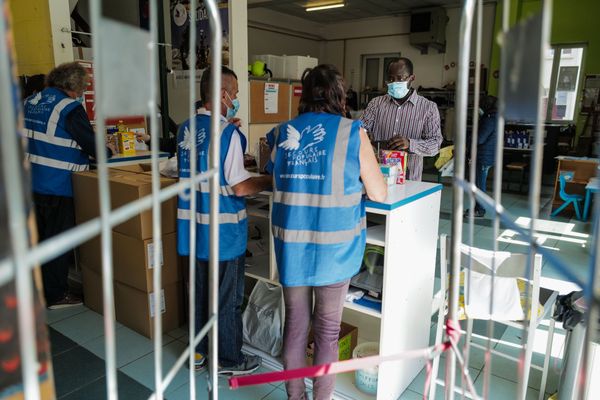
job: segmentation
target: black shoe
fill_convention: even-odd
[[[475,209],[474,212],[474,218],[483,218],[485,215],[485,210]],[[464,211],[463,216],[464,219],[468,219],[470,216],[470,210],[468,209]]]
[[[485,210],[481,209],[475,209],[474,216],[476,218],[483,218],[485,215]]]
[[[72,294],[66,294],[63,298],[59,300],[47,305],[47,308],[53,310],[64,308],[66,308],[83,304],[82,300],[79,297]]]
[[[258,356],[254,355],[245,355],[244,353],[242,362],[237,365],[228,367],[219,366],[218,374],[223,375],[234,376],[245,375],[250,374],[255,371],[260,367],[262,363],[262,359]]]

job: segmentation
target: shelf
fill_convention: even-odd
[[[353,302],[346,301],[344,305],[345,308],[349,309],[365,314],[378,318],[381,318],[381,312],[377,310],[363,305],[357,304]]]
[[[269,198],[264,196],[255,196],[257,197],[247,198],[246,202],[247,206],[247,215],[262,218],[269,218]]]
[[[257,255],[253,257],[247,257],[245,261],[245,274],[255,279],[265,281],[274,284],[278,284],[278,282],[273,281],[270,279],[269,256],[267,253],[262,255]]]
[[[261,209],[260,207],[253,206],[251,207],[247,207],[247,215],[253,217],[269,219],[269,212],[270,211]]]
[[[385,248],[385,225],[376,225],[371,227],[367,228],[367,235],[366,242],[369,244],[377,245]]]

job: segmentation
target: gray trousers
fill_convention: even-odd
[[[284,369],[291,369],[306,367],[306,352],[309,329],[312,322],[315,347],[314,356],[314,366],[338,361],[338,341],[343,307],[349,284],[349,279],[342,282],[330,285],[317,287],[304,286],[300,287],[283,287],[285,306],[285,320],[283,354]],[[313,400],[331,400],[335,385],[335,375],[324,376],[313,380]],[[305,390],[305,384],[303,379],[298,379],[285,382],[288,398],[294,400],[306,399]],[[314,294],[314,307],[313,311],[313,292]]]

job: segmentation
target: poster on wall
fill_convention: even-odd
[[[557,91],[575,91],[577,85],[578,67],[576,66],[563,66],[565,67],[560,67],[558,80],[557,87]]]
[[[196,45],[196,69],[204,69],[210,65],[210,55],[213,50],[210,43],[211,39],[208,15],[206,8],[202,0],[199,1],[195,13],[191,13],[189,0],[170,0],[170,6],[172,53],[172,66],[173,70],[189,70],[190,48],[190,21],[196,20],[196,36],[197,40]],[[219,0],[218,4],[223,33],[222,48],[222,61],[223,65],[229,65],[229,7],[228,0]]]

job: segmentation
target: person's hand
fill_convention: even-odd
[[[150,135],[145,133],[140,132],[136,132],[135,134],[137,142],[142,142],[146,143],[150,141],[151,139]]]
[[[107,149],[108,147],[111,151],[113,155],[115,155],[119,152],[118,151],[114,142],[111,142],[107,143]]]
[[[397,137],[391,139],[388,143],[388,148],[392,150],[405,150],[409,148],[410,142],[408,138],[404,137],[397,136]]]
[[[236,117],[232,118],[228,121],[228,122],[234,125],[239,128],[242,124],[242,120],[239,118],[234,118]]]

